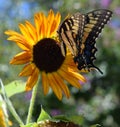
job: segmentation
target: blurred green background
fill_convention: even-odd
[[[0,0],[0,39],[1,37],[0,44],[0,77],[5,85],[15,80],[21,79],[26,81],[26,78],[19,78],[18,75],[21,70],[23,66],[17,66],[9,65],[10,59],[16,54],[20,52],[20,49],[13,43],[7,41],[7,37],[4,33],[4,31],[10,29],[14,30],[19,31],[18,26],[19,23],[24,23],[25,19],[33,22],[33,16],[36,12],[41,11],[46,13],[52,8],[55,12],[60,11],[63,20],[67,14],[72,14],[76,12],[86,13],[89,11],[100,8],[109,9],[113,12],[113,16],[110,22],[106,26],[103,31],[96,44],[97,44],[98,51],[96,55],[98,60],[94,63],[105,73],[102,75],[97,72],[92,72],[85,75],[87,79],[87,83],[84,84],[82,89],[78,90],[70,86],[71,93],[71,97],[68,101],[65,97],[62,101],[58,101],[51,91],[45,98],[41,89],[41,84],[38,91],[35,108],[33,116],[33,120],[35,121],[40,112],[41,104],[48,113],[52,115],[61,114],[69,114],[67,115],[76,114],[82,114],[86,118],[83,122],[85,125],[85,127],[97,123],[102,125],[105,127],[120,127],[120,1],[118,0],[28,0],[30,1],[24,0]],[[24,121],[26,120],[27,112],[31,95],[31,91],[27,93],[23,93],[15,95],[10,98],[18,113]],[[10,118],[13,122],[13,127],[18,127],[17,123],[9,112]]]

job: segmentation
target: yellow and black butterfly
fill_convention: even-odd
[[[69,16],[63,21],[58,30],[59,38],[61,42],[61,50],[64,56],[66,52],[66,45],[74,57],[74,62],[76,63],[79,70],[83,70],[82,69],[89,71],[93,68],[96,68],[101,74],[102,72],[99,68],[94,65],[93,61],[96,59],[95,54],[97,50],[97,49],[95,46],[96,40],[99,35],[104,27],[110,19],[112,15],[112,12],[109,10],[102,9],[98,9],[87,13],[88,14],[82,14],[78,12],[70,16]]]

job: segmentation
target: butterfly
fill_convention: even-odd
[[[110,19],[112,16],[112,11],[104,9],[99,9],[86,13],[87,14],[82,14],[79,12],[67,17],[62,23],[59,27],[57,32],[58,32],[60,43],[61,41],[61,50],[63,55],[65,56],[66,52],[66,46],[67,46],[73,56],[74,61],[77,65],[78,69],[81,70],[83,69],[89,71],[93,69],[97,69],[101,74],[102,72],[99,68],[94,65],[94,60],[96,59],[95,54],[97,50],[96,45],[95,47],[96,41],[96,40],[104,27]]]

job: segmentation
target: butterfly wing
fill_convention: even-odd
[[[83,32],[85,16],[78,12],[79,13],[75,13],[74,15],[68,17],[63,21],[58,30],[59,38],[61,42],[61,50],[64,56],[65,55],[65,51],[66,45],[70,51],[74,57],[75,56],[78,54],[78,47],[80,40],[81,42]]]
[[[79,64],[78,65],[78,69],[82,70],[83,69],[87,69],[89,71],[93,68],[95,68],[101,72],[102,73],[99,68],[98,68],[94,65],[93,61],[96,59],[95,54],[97,50],[95,46],[96,40],[99,35],[104,27],[110,19],[111,15],[112,17],[112,12],[108,10],[98,9],[100,10],[95,10],[86,14],[85,15],[85,23],[83,32],[82,41],[80,43],[78,56],[77,54],[74,58],[75,63]]]

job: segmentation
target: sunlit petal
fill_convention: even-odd
[[[27,51],[24,51],[20,53],[15,56],[14,57],[10,62],[10,64],[17,64],[15,65],[19,64],[23,64],[28,63],[31,59],[31,53]]]
[[[24,50],[28,50],[31,49],[31,45],[26,41],[25,37],[18,33],[14,31],[10,30],[9,30],[4,33],[11,36],[8,38],[8,40],[16,42],[19,47]]]
[[[31,39],[32,37],[33,43],[34,44],[38,41],[37,38],[37,34],[36,36],[37,33],[35,28],[30,22],[26,21],[26,26],[29,32]]]
[[[30,33],[30,32],[26,26],[22,24],[19,24],[19,27],[21,32],[26,39],[28,43],[29,42],[30,45],[34,45],[34,41]]]
[[[72,85],[77,88],[80,88],[81,86],[78,79],[75,77],[73,77],[75,76],[70,73],[67,73],[67,71],[60,69],[58,72],[59,75],[66,80]]]
[[[40,40],[42,38],[41,35],[40,31],[42,23],[42,18],[40,18],[41,16],[41,14],[37,13],[36,15],[35,13],[34,20],[37,34],[37,40]]]
[[[30,77],[29,75],[29,77],[26,84],[26,91],[27,91],[31,90],[36,83],[37,83],[39,75],[39,70],[36,68],[35,68],[32,73]]]
[[[18,75],[21,76],[30,76],[35,68],[36,68],[35,65],[34,65],[30,63],[26,65],[25,65],[20,74]]]
[[[43,36],[41,37],[45,38],[48,37],[46,35],[47,25],[47,21],[45,15],[42,15],[42,20],[43,18],[42,23],[40,33],[42,33]]]
[[[0,108],[0,127],[6,127],[5,116],[5,115],[1,107]]]
[[[60,101],[62,98],[62,92],[60,87],[57,83],[55,79],[52,74],[49,74],[48,72],[47,76],[51,87],[55,94],[58,98]]]
[[[52,26],[50,32],[51,36],[56,33],[54,32],[57,31],[58,28],[60,23],[61,17],[59,13],[57,13],[54,20],[52,20],[54,21],[50,23],[52,23],[51,26]]]
[[[78,78],[76,79],[83,81],[81,82],[86,82],[86,78],[85,80],[84,76],[80,75],[79,73],[74,71],[73,69],[69,68],[68,67],[68,71],[73,75],[74,75],[74,77]]]
[[[47,18],[48,23],[47,21],[48,24],[47,25],[49,26],[47,30],[47,36],[50,36],[51,35],[50,30],[51,32],[52,24],[53,23],[55,16],[54,18],[54,14],[53,10],[50,10]]]
[[[45,96],[49,91],[49,83],[47,75],[43,70],[42,75],[42,85]]]
[[[68,88],[66,84],[65,84],[63,80],[59,75],[58,73],[53,73],[54,78],[62,90],[68,99],[70,97],[70,93]]]

